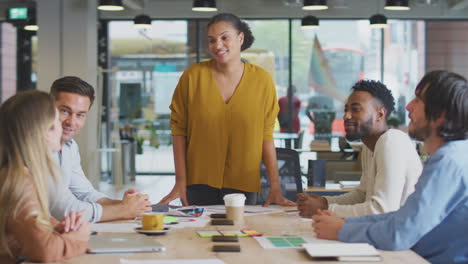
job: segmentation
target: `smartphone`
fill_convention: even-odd
[[[222,218],[226,218],[226,214],[214,213],[216,214],[211,214],[210,217],[216,219]]]
[[[212,236],[212,241],[215,242],[237,242],[239,241],[237,236],[225,236],[216,235]]]
[[[212,249],[212,251],[217,252],[241,252],[240,245],[214,245]]]
[[[214,219],[212,220],[211,221],[211,225],[234,225],[234,224],[233,220],[223,219]]]
[[[168,212],[169,210],[169,206],[166,204],[153,204],[151,205],[152,209],[152,212]]]

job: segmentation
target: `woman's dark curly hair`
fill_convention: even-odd
[[[354,86],[350,89],[354,92],[359,91],[364,91],[369,93],[375,98],[381,102],[386,110],[386,120],[394,110],[395,106],[394,98],[390,90],[382,83],[378,81],[370,80],[360,80],[354,84]]]
[[[210,26],[219,22],[227,22],[231,24],[234,28],[240,32],[243,32],[244,36],[244,40],[242,45],[241,47],[241,51],[243,51],[249,48],[253,43],[255,39],[250,29],[250,28],[246,22],[240,20],[236,15],[229,13],[223,13],[215,15],[211,18],[207,26],[209,28]]]
[[[440,70],[430,72],[425,75],[417,85],[415,93],[421,98],[425,105],[425,115],[427,120],[434,121],[442,115],[444,115],[446,120],[441,126],[438,134],[446,141],[468,139],[468,81],[462,76],[455,73]]]

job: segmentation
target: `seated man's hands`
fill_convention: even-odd
[[[313,194],[308,194],[300,193],[298,194],[297,195],[297,207],[299,211],[300,216],[302,217],[309,218],[316,214],[318,209],[324,210],[323,209],[328,209],[328,204],[327,200],[323,197]]]
[[[344,219],[335,215],[335,214],[327,210],[323,211],[318,209],[318,213],[311,218],[315,221],[312,224],[313,229],[316,234],[317,238],[324,239],[334,240],[338,240],[338,234],[343,225],[346,223]]]
[[[127,219],[134,219],[134,218],[142,215],[143,213],[152,211],[151,204],[149,200],[149,196],[144,194],[140,194],[139,192],[131,192],[127,191],[124,196],[124,198],[121,203],[122,209],[125,214],[124,218]]]

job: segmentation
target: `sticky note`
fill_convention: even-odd
[[[244,234],[248,234],[247,235],[252,237],[255,236],[262,236],[262,234],[254,230],[247,228],[245,228],[241,230]]]
[[[197,231],[198,235],[203,238],[209,238],[215,235],[222,235],[217,231]]]
[[[249,235],[244,233],[240,231],[219,231],[219,233],[220,233],[224,236],[233,236],[244,237],[248,237]]]

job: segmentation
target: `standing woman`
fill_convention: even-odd
[[[223,204],[223,195],[231,193],[244,193],[247,199],[246,204],[256,204],[256,193],[260,191],[260,166],[263,158],[270,180],[270,194],[265,206],[273,202],[282,205],[295,205],[281,195],[275,148],[272,135],[278,109],[275,86],[269,74],[260,67],[241,61],[240,53],[252,45],[254,38],[247,24],[232,14],[224,13],[213,16],[208,24],[209,51],[214,59],[193,65],[186,70],[180,79],[174,93],[171,105],[171,123],[175,164],[176,182],[171,192],[160,201],[165,204],[179,197],[184,205],[202,205]]]
[[[60,139],[62,131],[59,115],[52,97],[48,93],[37,91],[28,91],[13,96],[0,106],[0,251],[0,263],[18,263],[22,260],[44,262],[54,262],[82,254],[86,251],[89,234],[89,224],[85,221],[81,213],[71,213],[60,222],[49,216],[48,190],[51,174],[55,181],[54,171],[56,166],[50,153],[60,151]]]

